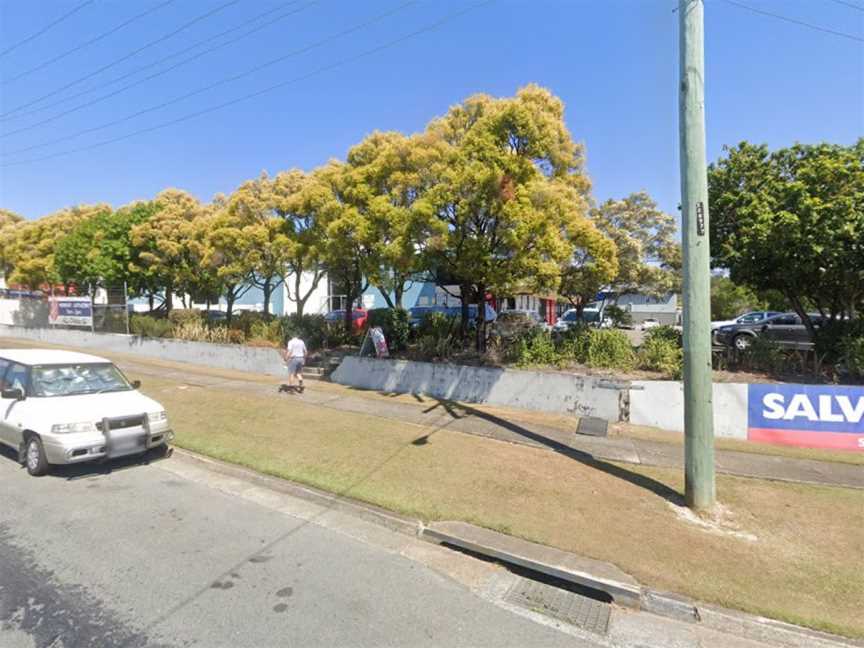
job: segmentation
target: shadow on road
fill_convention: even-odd
[[[45,478],[63,479],[69,481],[84,479],[95,476],[105,476],[115,472],[146,465],[154,464],[170,457],[173,450],[169,449],[167,453],[154,449],[140,455],[123,457],[107,461],[96,461],[64,465],[53,465]],[[13,449],[0,444],[0,456],[18,464],[18,454]]]

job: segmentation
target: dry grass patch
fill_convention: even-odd
[[[587,464],[553,452],[360,414],[348,413],[305,404],[301,397],[254,394],[217,388],[180,388],[176,382],[149,377],[144,389],[168,408],[181,447],[366,501],[426,520],[464,520],[617,564],[651,587],[678,592],[711,602],[851,636],[864,637],[864,581],[861,577],[860,558],[864,553],[864,491],[777,483],[724,476],[718,478],[719,495],[731,514],[725,525],[742,534],[709,531],[680,517],[673,508],[683,483],[678,471],[601,463]]]

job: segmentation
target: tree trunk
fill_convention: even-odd
[[[471,293],[470,286],[466,284],[467,285],[460,285],[461,322],[460,328],[461,336],[463,343],[467,337],[469,328],[470,308]]]
[[[485,353],[486,349],[486,329],[485,306],[486,302],[485,297],[485,289],[482,285],[477,287],[476,301],[478,310],[477,315],[477,322],[475,350],[479,353]]]
[[[394,308],[394,302],[391,298],[388,291],[379,285],[377,288],[385,300],[386,303],[389,308]]]
[[[235,299],[235,293],[234,286],[227,286],[226,299],[227,304],[226,311],[226,324],[229,328],[231,324],[233,316],[233,310]]]
[[[148,296],[148,301],[149,313],[152,314],[154,310],[154,296],[151,292]]]
[[[404,283],[400,281],[394,286],[395,308],[402,309],[403,307]]]
[[[165,300],[166,314],[170,314],[173,308],[173,285],[170,283],[165,286]]]
[[[270,314],[270,308],[271,294],[273,289],[272,278],[267,278],[263,285],[263,293],[264,295],[263,312],[266,317]]]
[[[304,313],[306,301],[311,294],[311,292],[302,298],[300,293],[301,283],[301,273],[297,272],[295,275],[295,297],[297,306],[296,311],[298,317],[302,317]]]

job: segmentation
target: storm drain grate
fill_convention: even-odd
[[[537,612],[596,634],[605,635],[608,628],[610,613],[610,604],[550,585],[525,578],[520,577],[504,597],[507,602]]]

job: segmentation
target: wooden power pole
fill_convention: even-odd
[[[696,510],[709,510],[715,505],[715,483],[710,312],[710,286],[709,225],[704,101],[704,0],[679,0],[680,59],[679,118],[683,233],[684,367],[685,479],[685,496],[687,505]]]

